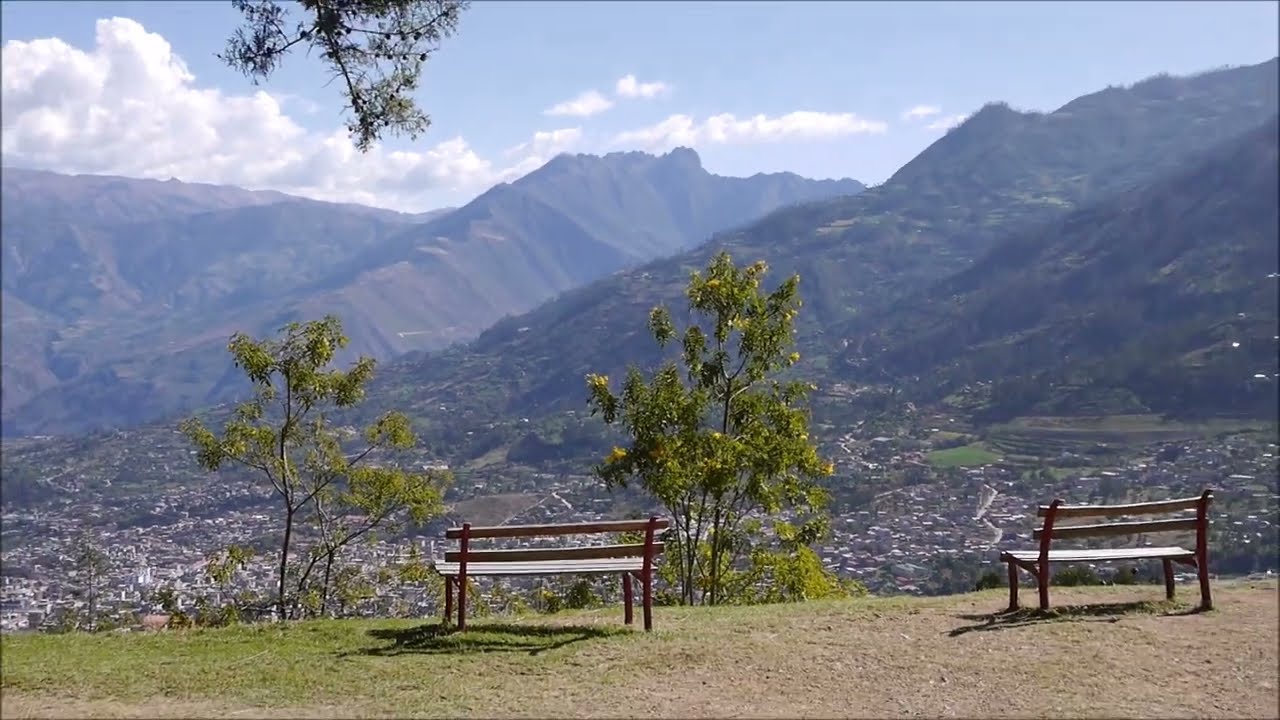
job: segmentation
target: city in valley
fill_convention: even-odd
[[[1078,503],[1195,496],[1212,488],[1211,569],[1217,576],[1271,575],[1276,569],[1278,448],[1269,431],[1243,430],[1131,448],[1120,463],[1100,464],[1086,452],[1063,451],[1049,460],[1035,461],[970,446],[939,450],[932,447],[960,435],[930,425],[947,425],[947,419],[931,418],[894,437],[848,433],[821,448],[838,466],[832,482],[832,532],[816,549],[827,567],[876,593],[941,594],[971,590],[980,576],[993,570],[999,549],[1031,547],[1036,505],[1057,497]],[[174,431],[171,444],[125,451],[135,438],[116,432],[90,467],[69,467],[46,478],[51,499],[3,514],[3,629],[50,629],[84,611],[90,592],[103,623],[136,628],[141,617],[162,612],[157,592],[171,589],[179,610],[192,611],[200,597],[216,606],[234,597],[268,597],[276,581],[279,512],[263,483],[246,476],[204,474],[184,464],[186,438]],[[575,522],[617,517],[618,498],[590,473],[550,473],[508,468],[500,473],[459,473],[446,517],[353,545],[343,563],[358,569],[367,591],[340,610],[340,614],[421,617],[439,614],[440,591],[421,579],[402,580],[395,570],[444,556],[444,527],[464,521],[480,524],[525,524]],[[482,581],[478,590],[496,608],[513,594],[532,599],[546,579]],[[258,551],[228,582],[215,582],[208,571],[209,560],[230,546],[251,546]],[[87,539],[105,556],[102,573],[90,581],[76,560],[77,545]],[[171,481],[134,487],[125,466],[147,458]],[[617,580],[596,582],[595,591],[608,600],[618,596]],[[407,461],[427,470],[439,464],[425,456]],[[1118,569],[1104,564],[1096,569],[1104,580]],[[1164,542],[1156,536],[1139,536],[1138,545]],[[576,543],[606,542],[603,536],[583,536]],[[523,540],[513,546],[547,544],[541,540]],[[638,506],[640,512],[661,512],[661,508]]]

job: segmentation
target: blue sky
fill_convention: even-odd
[[[366,163],[342,177],[366,178],[369,190],[355,199],[417,209],[465,201],[495,179],[510,179],[518,160],[541,161],[528,143],[535,132],[576,128],[576,141],[562,148],[589,153],[614,149],[673,115],[686,115],[695,126],[715,115],[783,117],[799,111],[849,116],[864,124],[863,132],[741,132],[730,142],[718,142],[712,133],[687,134],[711,171],[735,175],[784,169],[815,177],[852,177],[880,183],[942,133],[940,120],[974,111],[989,100],[1003,100],[1021,109],[1049,110],[1109,84],[1130,84],[1158,72],[1189,73],[1221,66],[1259,63],[1277,55],[1280,4],[1274,2],[894,3],[854,2],[598,2],[477,2],[463,15],[458,36],[448,40],[428,65],[421,97],[434,126],[415,142],[389,138],[380,152],[424,153],[396,161],[413,192],[390,181],[374,163],[334,150],[323,161],[298,153],[308,169],[241,171],[232,151],[226,127],[201,155],[216,154],[223,169],[203,169],[196,158],[155,154],[147,167],[127,147],[115,158],[73,147],[73,130],[32,145],[5,144],[5,163],[47,165],[53,169],[148,174],[172,170],[182,179],[223,180],[303,192],[300,177],[310,177],[318,197],[352,191],[340,177],[343,163]],[[9,64],[12,42],[55,37],[86,54],[95,51],[96,20],[128,17],[168,42],[195,78],[187,86],[234,96],[250,95],[256,88],[214,58],[239,18],[229,2],[3,2],[0,30]],[[298,55],[263,88],[282,100],[281,112],[318,142],[341,127],[340,99],[318,63]],[[588,117],[548,116],[547,109],[591,89],[613,99],[612,108]],[[668,87],[653,98],[618,98],[614,86],[625,75]],[[920,105],[938,109],[926,119],[905,120],[903,113]],[[637,149],[662,149],[661,139],[635,144]],[[176,110],[163,120],[188,128]]]

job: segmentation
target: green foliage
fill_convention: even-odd
[[[244,23],[230,38],[220,59],[257,82],[269,77],[295,45],[315,50],[337,79],[342,79],[343,93],[354,116],[348,127],[358,149],[366,151],[385,129],[415,138],[429,126],[429,118],[417,105],[414,97],[425,62],[442,40],[452,35],[468,3],[447,0],[301,0],[287,9],[304,14],[302,21],[292,21],[284,4],[275,0],[233,0],[233,5],[244,15]]]
[[[625,487],[632,481],[660,502],[671,516],[675,542],[666,555],[674,560],[682,602],[715,604],[725,600],[726,580],[739,559],[749,555],[755,542],[744,522],[753,512],[772,516],[788,508],[819,522],[827,496],[816,480],[831,474],[834,466],[820,458],[808,435],[808,413],[801,405],[809,386],[799,382],[782,383],[769,377],[799,361],[798,353],[791,352],[794,319],[800,309],[799,276],[792,276],[767,295],[759,287],[767,266],[761,261],[740,270],[727,253],[721,253],[701,272],[692,273],[687,290],[690,312],[704,317],[708,327],[692,323],[681,336],[683,372],[671,361],[662,366],[649,382],[633,366],[617,396],[610,390],[607,376],[592,374],[587,377],[592,412],[601,414],[606,425],[619,424],[631,440],[628,448],[616,448],[595,470],[609,487]],[[678,336],[670,314],[659,306],[650,313],[649,330],[661,348]],[[808,533],[817,525],[807,525],[799,532]]]
[[[160,605],[163,612],[169,616],[167,627],[175,629],[183,629],[193,627],[195,623],[194,619],[180,608],[179,598],[175,590],[169,586],[163,586],[154,591],[152,595],[152,601]]]
[[[331,427],[326,412],[358,404],[374,369],[374,360],[363,356],[346,370],[328,368],[336,352],[347,344],[340,322],[331,315],[321,320],[284,326],[281,339],[254,340],[243,334],[233,336],[228,346],[236,364],[254,385],[254,398],[239,405],[218,436],[193,417],[180,427],[196,447],[199,465],[212,472],[229,465],[246,469],[267,481],[280,501],[284,529],[277,572],[276,612],[282,619],[299,606],[311,613],[325,613],[330,595],[335,560],[346,546],[403,513],[412,522],[424,522],[442,511],[442,495],[449,478],[447,473],[409,473],[392,466],[371,464],[384,453],[412,448],[416,441],[407,417],[394,411],[384,414],[363,431],[363,448],[350,455],[343,448],[347,435]],[[320,538],[301,567],[290,566],[290,552],[297,521],[309,518]],[[324,570],[320,583],[312,582],[312,571],[319,566]],[[293,594],[287,589],[290,577],[296,581]]]
[[[489,604],[494,614],[511,615],[517,615],[525,613],[529,610],[528,602],[522,593],[507,588],[504,584],[496,583],[492,586],[489,595]]]
[[[944,468],[953,467],[979,466],[992,463],[998,460],[1000,456],[988,450],[980,444],[971,444],[963,446],[937,450],[928,454],[928,461],[935,466]]]
[[[730,596],[733,602],[740,604],[775,603],[851,597],[867,594],[865,586],[855,580],[840,578],[824,567],[818,554],[811,547],[801,545],[783,551],[758,549],[752,551],[749,569],[736,579],[738,587]]]
[[[1086,566],[1071,565],[1054,572],[1052,576],[1052,584],[1065,587],[1076,586],[1099,585],[1103,584],[1101,579],[1093,569]]]
[[[206,596],[201,596],[196,599],[197,623],[204,626],[222,626],[236,623],[242,619],[244,613],[243,602],[249,600],[249,595],[237,597],[233,590],[234,580],[237,572],[246,569],[255,554],[252,548],[246,546],[232,545],[224,550],[214,553],[207,558],[206,575],[218,588],[223,599],[221,604],[215,607]]]
[[[1138,569],[1133,566],[1119,566],[1111,576],[1111,583],[1114,585],[1133,585],[1138,584]]]
[[[554,614],[559,612],[564,606],[562,595],[553,589],[545,586],[540,586],[534,592],[534,607],[540,612],[548,614]]]
[[[979,591],[999,588],[1007,586],[1007,579],[998,572],[994,570],[989,570],[984,572],[979,578],[975,586],[975,590]]]
[[[585,609],[597,607],[603,604],[603,600],[596,591],[593,578],[585,576],[576,579],[572,582],[563,594],[563,607],[570,609]]]
[[[533,590],[527,603],[517,594],[504,591],[500,595],[495,592],[491,597],[491,602],[499,611],[518,612],[528,609],[547,614],[554,614],[564,610],[577,610],[601,607],[605,602],[600,591],[599,578],[588,576],[579,576],[571,579],[550,579]]]
[[[206,567],[206,574],[211,581],[224,588],[230,584],[234,577],[236,572],[247,567],[254,555],[253,549],[247,546],[232,545],[227,548],[209,557]]]

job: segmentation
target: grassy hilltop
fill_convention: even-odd
[[[1193,588],[1180,588],[1181,600],[1165,604],[1158,586],[1055,588],[1055,611],[1002,614],[1005,590],[935,598],[866,598],[850,601],[708,609],[659,608],[652,635],[622,627],[619,608],[532,618],[486,619],[464,634],[440,633],[436,622],[354,620],[128,635],[24,635],[3,638],[2,717],[230,717],[476,716],[481,717],[869,717],[1280,717],[1277,584],[1272,581],[1215,583],[1217,611],[1201,614],[1192,611]]]

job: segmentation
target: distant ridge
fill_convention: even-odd
[[[665,154],[561,155],[523,178],[493,187],[461,208],[414,215],[222,186],[18,170],[4,171],[4,316],[14,330],[5,344],[4,432],[67,432],[130,425],[224,400],[242,391],[222,348],[232,332],[271,333],[290,320],[339,314],[352,341],[347,356],[367,353],[385,361],[407,351],[437,348],[473,338],[492,322],[624,268],[693,247],[715,232],[751,222],[780,207],[862,191],[858,181],[810,181],[788,172],[731,179],[706,173],[695,151],[683,147]]]

